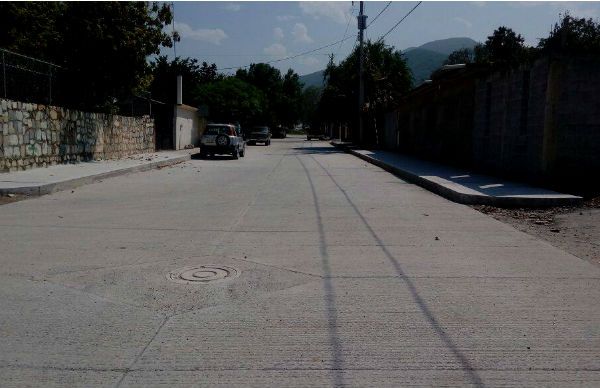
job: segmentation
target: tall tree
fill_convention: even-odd
[[[473,51],[468,48],[463,48],[458,50],[453,51],[444,62],[444,65],[465,64],[473,62],[474,56]]]
[[[202,85],[196,91],[199,102],[208,106],[211,120],[227,122],[238,121],[244,125],[257,123],[264,119],[265,96],[259,89],[235,77],[229,77],[210,83]]]
[[[151,63],[151,69],[152,81],[150,87],[152,97],[163,102],[173,104],[176,102],[176,82],[177,76],[181,75],[183,79],[183,94],[182,92],[183,103],[195,106],[199,104],[197,97],[197,89],[202,85],[222,79],[222,75],[218,74],[217,69],[215,64],[208,65],[205,61],[200,67],[196,58],[184,58],[178,57],[172,61],[168,61],[167,56],[161,56]]]
[[[365,99],[367,105],[363,108],[368,117],[374,120],[378,116],[399,104],[400,100],[410,89],[412,85],[412,78],[411,73],[400,51],[397,50],[381,41],[375,42],[368,41],[364,47],[365,54],[364,69]],[[335,65],[332,57],[324,73],[326,85],[322,93],[317,112],[319,120],[332,122],[356,124],[357,115],[353,115],[348,112],[356,112],[358,107],[358,76],[357,72],[359,56],[358,47],[349,56],[338,65]],[[370,137],[373,142],[375,129],[372,124],[366,131],[371,132]]]
[[[74,106],[89,109],[99,109],[110,106],[121,99],[129,97],[143,83],[149,71],[147,56],[158,53],[161,46],[171,47],[172,39],[163,28],[173,20],[168,4],[137,2],[71,2],[49,3],[24,2],[20,3],[1,3],[0,42],[4,47],[61,65],[66,69],[60,81],[64,102]]]
[[[550,54],[562,54],[571,55],[575,54],[596,55],[600,55],[600,23],[595,22],[591,19],[579,18],[572,17],[569,13],[565,13],[559,22],[555,24],[548,37],[540,40],[538,47],[543,53]]]
[[[487,39],[485,43],[477,45],[474,50],[475,62],[480,63],[493,63],[497,65],[513,65],[521,63],[527,60],[529,56],[529,50],[524,44],[524,39],[521,35],[516,33],[512,29],[502,26],[494,31]]]

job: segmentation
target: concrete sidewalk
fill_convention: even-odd
[[[73,164],[64,164],[47,167],[8,173],[0,173],[0,195],[14,194],[41,195],[73,188],[79,186],[96,182],[100,180],[125,174],[144,171],[160,167],[176,164],[190,159],[192,154],[197,153],[198,148],[186,150],[174,151],[163,151],[154,153],[133,155],[119,160],[107,160],[84,162]]]
[[[477,174],[473,174],[469,171],[418,159],[397,153],[378,150],[364,150],[355,148],[346,143],[339,143],[332,140],[333,145],[386,170],[406,180],[419,185],[439,195],[458,203],[467,204],[474,204],[507,207],[542,207],[579,205],[582,201],[582,197],[562,193],[505,180],[500,178]]]

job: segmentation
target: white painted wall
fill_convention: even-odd
[[[174,115],[174,125],[173,130],[174,148],[177,150],[183,149],[187,146],[192,145],[196,147],[199,145],[200,133],[200,124],[201,120],[198,114],[198,109],[185,105],[176,105]]]

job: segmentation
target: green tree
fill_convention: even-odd
[[[493,63],[497,65],[515,65],[527,61],[530,56],[530,49],[524,45],[524,39],[521,35],[516,33],[512,29],[502,26],[497,29],[489,36],[484,44],[477,45],[474,49],[475,62],[480,63]]]
[[[150,69],[146,59],[149,55],[158,54],[161,46],[172,46],[172,37],[163,29],[173,18],[167,4],[137,2],[69,2],[47,3],[24,2],[20,3],[2,3],[0,10],[2,21],[0,25],[0,44],[12,50],[61,65],[66,69],[59,81],[62,91],[63,102],[73,106],[88,109],[110,108],[115,102],[129,97],[145,84]]]
[[[209,106],[209,115],[211,120],[227,122],[237,121],[245,125],[257,123],[264,118],[265,97],[263,93],[257,88],[250,84],[235,77],[228,77],[217,81],[202,85],[196,90],[196,97],[199,103]]]
[[[474,54],[472,50],[467,48],[462,48],[451,53],[448,57],[443,64],[446,65],[463,64],[472,63],[474,58]]]
[[[217,72],[216,64],[209,65],[204,61],[200,67],[197,59],[191,58],[184,58],[178,57],[174,60],[169,62],[166,56],[161,56],[151,63],[151,69],[152,81],[150,87],[150,91],[153,98],[163,102],[174,104],[176,101],[176,80],[178,75],[181,75],[183,79],[183,88],[182,95],[183,103],[189,105],[196,106],[200,103],[197,99],[197,90],[201,85],[216,81],[224,77]]]
[[[375,134],[376,128],[372,122],[384,112],[388,111],[398,105],[401,99],[412,87],[412,78],[411,73],[400,51],[380,41],[374,42],[369,41],[364,45],[365,55],[364,68],[365,104],[363,108],[367,124],[368,141],[376,141]],[[347,58],[337,65],[335,65],[332,57],[324,73],[326,83],[317,110],[317,120],[324,122],[348,123],[356,127],[357,114],[348,113],[358,111],[358,90],[359,82],[357,73],[359,56],[357,47]]]
[[[596,55],[600,55],[600,23],[595,22],[591,19],[579,18],[572,17],[568,12],[561,16],[561,20],[555,24],[548,37],[540,40],[538,47],[544,54],[556,54],[571,55],[575,54]]]
[[[300,110],[302,91],[302,85],[297,74],[290,68],[283,77],[279,70],[268,64],[259,63],[257,64],[251,64],[248,69],[239,69],[236,73],[235,77],[254,86],[263,93],[266,97],[262,111],[262,123],[270,125],[283,125],[290,126],[298,122],[301,116],[301,110]]]

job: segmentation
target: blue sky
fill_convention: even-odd
[[[175,26],[182,38],[177,47],[177,56],[197,58],[224,68],[277,59],[313,49],[349,36],[353,37],[342,43],[312,54],[273,64],[283,71],[292,68],[301,75],[322,69],[327,63],[329,54],[334,53],[337,59],[343,59],[353,47],[357,31],[356,18],[359,2],[342,1],[338,2],[175,2]],[[497,26],[504,25],[523,35],[529,45],[536,45],[539,38],[546,37],[551,27],[559,19],[559,13],[568,10],[575,16],[598,19],[600,15],[600,2],[424,2],[386,38],[386,42],[400,49],[419,45],[433,40],[454,37],[469,37],[477,41],[483,41]],[[416,1],[394,1],[388,8],[367,30],[366,36],[374,40],[386,32],[415,5]],[[365,3],[365,14],[369,16],[368,23],[383,9],[387,2],[369,1]],[[164,49],[163,53],[173,57],[173,49]]]

